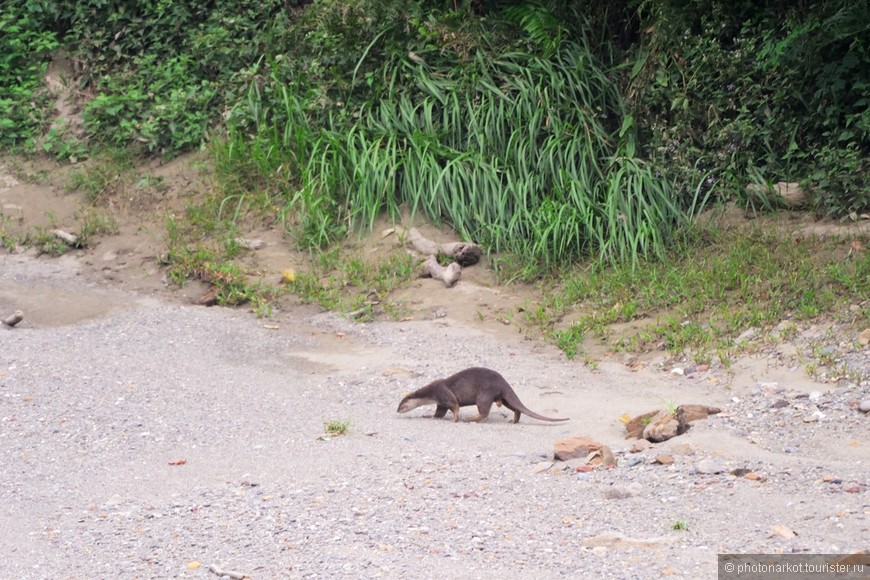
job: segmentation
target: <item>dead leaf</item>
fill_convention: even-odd
[[[197,561],[192,561],[187,564],[187,568],[192,570],[201,567],[201,562]]]
[[[177,466],[184,465],[187,463],[186,459],[181,459],[177,460],[168,462],[169,465],[173,466]]]

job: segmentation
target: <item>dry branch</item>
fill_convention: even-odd
[[[461,267],[458,263],[453,262],[446,267],[440,265],[435,256],[430,255],[424,263],[422,275],[425,277],[430,277],[442,280],[446,287],[452,287],[459,279],[461,275]]]

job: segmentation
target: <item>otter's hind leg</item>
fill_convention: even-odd
[[[489,399],[479,399],[476,403],[478,410],[478,414],[475,416],[468,419],[468,421],[477,422],[485,420],[488,416],[490,412],[493,402],[493,400]]]
[[[514,412],[514,418],[512,422],[514,423],[518,423],[522,414],[519,410],[510,405],[507,401],[503,401],[505,407],[509,409]]]

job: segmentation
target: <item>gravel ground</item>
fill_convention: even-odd
[[[446,319],[358,325],[305,308],[280,313],[264,322],[243,311],[195,307],[96,286],[81,277],[74,262],[0,256],[0,315],[15,307],[22,288],[39,288],[42,296],[75,297],[105,305],[103,314],[55,325],[30,318],[13,330],[0,328],[0,501],[0,578],[218,578],[210,566],[259,578],[643,578],[714,578],[717,552],[849,552],[866,549],[870,526],[870,418],[854,409],[854,401],[868,397],[866,384],[806,386],[761,373],[752,384],[724,387],[720,382],[604,363],[596,373],[533,341],[496,335]],[[546,424],[525,417],[515,426],[500,409],[481,425],[429,419],[431,408],[400,415],[394,411],[403,393],[473,364],[501,371],[529,408],[546,415],[572,417],[566,424]],[[714,404],[724,412],[694,425],[687,434],[639,453],[631,453],[618,417],[661,407],[663,401]],[[548,465],[555,439],[583,435],[595,437],[616,451],[619,467],[583,473]],[[325,438],[324,421],[349,421],[349,434]],[[663,453],[675,458],[670,466],[653,463]]]

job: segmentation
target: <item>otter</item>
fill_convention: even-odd
[[[498,372],[486,368],[474,367],[459,372],[445,379],[436,380],[404,397],[399,404],[397,412],[404,413],[423,405],[436,404],[435,418],[443,418],[448,410],[453,411],[453,422],[459,421],[459,408],[463,406],[477,405],[478,414],[468,421],[482,421],[488,417],[493,403],[499,406],[503,405],[514,412],[513,423],[517,423],[523,413],[538,420],[553,422],[566,421],[568,418],[551,418],[540,415],[530,410],[522,403],[513,389]]]

